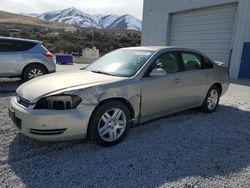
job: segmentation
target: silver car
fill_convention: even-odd
[[[21,132],[26,135],[37,140],[50,141],[68,140],[88,137],[95,142],[104,146],[111,146],[120,142],[125,136],[132,125],[148,121],[187,109],[198,107],[204,112],[209,113],[213,112],[216,108],[219,102],[220,97],[225,93],[229,86],[229,78],[227,68],[218,65],[206,56],[199,52],[189,49],[169,47],[133,47],[116,50],[104,56],[83,70],[53,74],[34,79],[20,86],[17,90],[17,94],[11,100],[9,110],[10,117]]]
[[[21,77],[26,81],[39,76],[56,71],[56,66],[53,59],[53,55],[44,47],[40,41],[21,39],[16,38],[0,37],[0,77]]]

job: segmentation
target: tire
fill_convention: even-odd
[[[26,81],[28,81],[34,78],[47,74],[48,70],[47,72],[46,68],[41,65],[35,64],[31,65],[30,65],[24,69],[23,73],[22,77],[23,75],[23,80]]]
[[[131,117],[130,112],[126,105],[119,101],[107,101],[97,108],[94,112],[91,118],[89,126],[89,135],[91,140],[102,146],[107,147],[115,145],[121,142],[126,135],[130,127],[131,123]]]
[[[212,86],[209,90],[203,103],[201,107],[200,108],[201,111],[205,113],[211,113],[215,111],[218,106],[219,101],[220,99],[220,95],[221,95],[220,91],[218,87],[214,85],[215,86]]]

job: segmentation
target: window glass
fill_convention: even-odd
[[[151,69],[152,71],[155,68],[161,68],[165,70],[167,74],[170,74],[175,73],[179,71],[179,65],[177,55],[174,53],[169,53],[165,54],[159,57],[153,65]]]
[[[181,56],[183,60],[184,64],[185,71],[196,70],[200,69],[202,68],[202,64],[200,58],[194,54],[192,53],[190,53],[186,52],[188,53],[183,52],[182,54],[181,52]]]
[[[202,68],[204,69],[208,69],[213,68],[213,65],[207,58],[203,57]]]
[[[153,51],[136,50],[124,49],[120,49],[107,54],[96,61],[89,66],[88,65],[87,70],[94,72],[98,72],[100,73],[102,72],[107,74],[111,74],[115,76],[122,76],[129,77],[134,75],[146,62],[152,55]]]
[[[15,46],[16,46],[16,51],[25,51],[29,50],[35,46],[37,44],[33,42],[21,41],[13,41]]]
[[[2,39],[4,40],[0,40],[0,52],[10,52],[25,51],[29,50],[35,46],[37,44],[33,42],[22,41],[16,40],[8,40]]]
[[[14,51],[14,47],[12,43],[8,41],[4,40],[0,40],[0,52],[9,52]]]

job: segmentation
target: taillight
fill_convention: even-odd
[[[44,56],[48,59],[52,59],[53,58],[53,54],[52,54],[49,52],[45,53]]]

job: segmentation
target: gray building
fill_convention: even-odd
[[[217,61],[225,62],[229,68],[231,77],[236,78],[250,78],[250,6],[250,0],[144,0],[143,24],[142,35],[142,45],[166,45],[187,47],[199,50],[203,52],[213,59]]]

